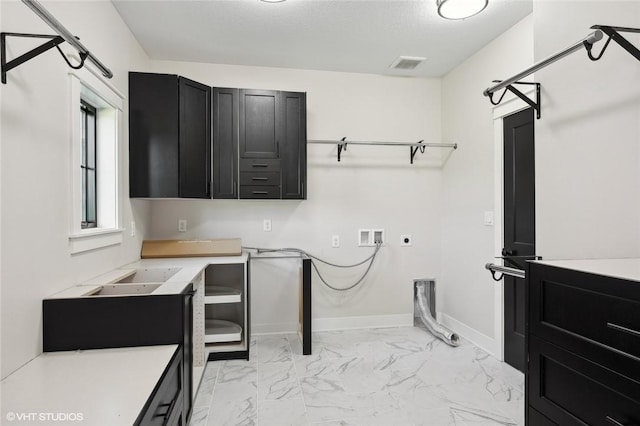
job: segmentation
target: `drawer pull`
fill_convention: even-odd
[[[252,191],[252,194],[257,195],[266,195],[269,193],[266,191]]]
[[[626,425],[620,422],[609,416],[606,416],[606,420],[610,423],[616,426],[634,426],[629,424]]]
[[[257,167],[264,168],[268,167],[268,164],[260,163],[254,163],[253,162],[252,167]]]
[[[632,329],[608,322],[607,327],[612,329],[618,331],[633,335],[633,336],[640,337],[640,332]]]
[[[266,177],[253,177],[252,180],[255,181],[266,181],[269,179]]]

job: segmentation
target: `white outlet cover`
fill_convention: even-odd
[[[494,212],[492,211],[485,211],[484,214],[484,225],[489,226],[495,225],[494,224]]]
[[[333,248],[337,248],[340,247],[340,236],[338,235],[332,235],[332,246]]]
[[[181,232],[186,232],[187,230],[187,221],[183,219],[179,219],[181,220],[178,220],[178,231]]]
[[[270,232],[272,229],[272,223],[270,219],[265,219],[263,222],[263,231],[266,232]]]

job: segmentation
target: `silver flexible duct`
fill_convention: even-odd
[[[427,329],[430,332],[435,336],[451,346],[457,347],[460,342],[459,336],[438,323],[431,314],[429,310],[430,294],[425,281],[417,281],[415,284],[415,305],[418,307],[420,318]]]

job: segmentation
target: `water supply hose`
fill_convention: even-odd
[[[424,281],[415,282],[415,303],[418,308],[420,318],[427,329],[430,332],[436,337],[442,340],[449,345],[455,347],[459,345],[460,341],[459,336],[438,323],[431,314],[429,308],[430,297],[426,282]]]

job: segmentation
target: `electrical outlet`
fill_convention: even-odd
[[[135,221],[131,221],[131,237],[135,237],[136,235],[136,226]]]
[[[181,220],[178,220],[178,232],[186,232],[187,230],[187,220],[183,219],[179,219]]]
[[[333,248],[337,248],[340,247],[340,236],[338,235],[333,235],[332,238],[332,246]]]
[[[401,241],[400,245],[403,246],[411,246],[412,244],[412,236],[408,234],[405,234],[400,236]]]
[[[263,224],[263,231],[266,232],[271,232],[272,230],[272,224],[271,219],[264,219]]]

